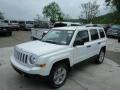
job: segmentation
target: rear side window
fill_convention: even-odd
[[[105,34],[102,29],[99,29],[101,39],[102,38],[106,37],[105,36]]]
[[[85,42],[89,42],[89,35],[87,30],[83,30],[85,31],[79,31],[76,37],[77,40],[83,40]]]
[[[91,39],[91,40],[95,40],[99,39],[99,37],[98,33],[96,29],[92,29],[91,31],[90,29]]]

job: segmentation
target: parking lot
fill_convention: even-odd
[[[108,39],[107,42],[107,51],[105,61],[103,64],[99,65],[97,65],[91,62],[86,63],[86,62],[76,65],[71,72],[66,83],[63,87],[59,88],[59,90],[99,90],[120,90],[120,77],[119,79],[120,73],[120,45],[117,41],[116,39]],[[0,78],[0,90],[50,90],[50,89],[45,83],[45,82],[38,80],[28,79],[21,76],[13,70],[10,64],[10,56],[14,46],[17,44],[32,40],[31,39],[31,32],[27,31],[14,31],[12,37],[0,37],[0,76],[3,76],[1,77]]]
[[[12,36],[8,37],[0,37],[0,48],[5,47],[10,47],[15,45],[21,43],[28,41],[30,41],[31,40],[30,35],[31,37],[31,32],[29,31],[14,31],[13,33],[12,31]]]

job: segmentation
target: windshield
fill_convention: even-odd
[[[65,45],[69,45],[70,42],[74,33],[74,31],[72,30],[50,30],[42,39],[43,42],[46,42],[56,44]]]

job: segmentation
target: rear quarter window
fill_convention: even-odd
[[[103,30],[101,29],[99,29],[100,37],[103,38],[105,37],[105,34]]]
[[[95,40],[99,39],[99,37],[97,29],[91,29],[90,32],[91,36],[91,40]]]

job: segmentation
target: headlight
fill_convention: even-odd
[[[31,55],[30,58],[29,62],[30,60],[30,64],[35,64],[37,60],[37,58],[35,56]]]

